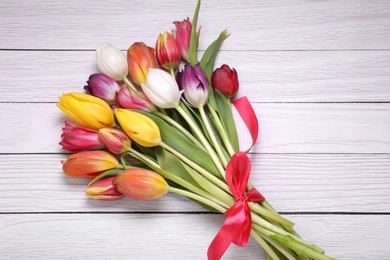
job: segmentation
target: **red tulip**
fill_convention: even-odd
[[[192,25],[191,22],[188,17],[182,21],[175,21],[174,24],[176,27],[176,42],[181,51],[182,58],[188,62],[189,62],[189,49],[191,34]]]
[[[171,33],[165,32],[164,34],[160,34],[158,37],[156,45],[156,56],[158,61],[161,66],[165,68],[170,70],[175,68],[180,64],[181,60],[181,51],[175,40],[173,33]]]
[[[230,98],[234,97],[237,93],[239,88],[238,76],[236,71],[235,69],[231,69],[228,65],[222,65],[221,67],[216,69],[213,73],[211,78],[212,86],[218,90],[227,97]]]
[[[63,130],[62,136],[62,140],[59,144],[67,151],[77,151],[91,149],[99,149],[105,146],[99,138],[98,131],[90,129],[77,126],[69,120],[65,120],[65,127],[61,129]]]
[[[118,200],[124,197],[124,195],[119,192],[114,186],[112,182],[115,178],[116,177],[111,177],[109,178],[103,179],[96,182],[89,186],[87,190],[85,192],[87,196],[93,199],[100,200],[112,201],[113,200]]]
[[[68,176],[77,177],[82,177],[93,178],[103,172],[108,170],[117,168],[119,162],[110,153],[103,151],[98,150],[96,151],[85,151],[72,154],[66,160],[60,161],[63,165],[63,170]]]

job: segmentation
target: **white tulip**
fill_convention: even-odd
[[[153,104],[161,108],[174,108],[180,103],[181,92],[175,79],[168,73],[160,69],[150,68],[146,78],[146,82],[141,84],[142,89],[145,95],[151,100]]]
[[[116,81],[123,80],[127,76],[128,72],[128,66],[126,57],[119,49],[112,45],[108,43],[104,43],[103,45],[99,47],[96,51],[96,60],[98,68],[100,72],[116,80]]]

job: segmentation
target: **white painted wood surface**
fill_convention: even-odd
[[[199,23],[203,26],[200,47],[203,51],[222,29],[228,28],[232,35],[223,45],[216,65],[227,63],[238,70],[241,86],[239,95],[249,95],[260,121],[260,140],[252,151],[251,158],[253,165],[252,181],[277,209],[296,222],[297,229],[304,238],[317,244],[338,259],[367,259],[384,260],[389,258],[390,230],[390,62],[390,2],[385,0],[367,1],[254,1],[244,4],[237,1],[214,0],[203,2]],[[19,1],[2,0],[0,4],[0,157],[0,259],[106,258],[129,259],[206,259],[207,247],[224,219],[221,215],[197,214],[205,211],[187,199],[172,195],[146,203],[124,200],[111,203],[87,200],[83,194],[87,180],[66,178],[61,171],[60,160],[67,157],[58,145],[64,115],[54,106],[58,96],[65,92],[81,90],[89,75],[96,71],[94,49],[106,40],[125,50],[132,42],[141,40],[152,46],[158,33],[174,28],[171,22],[192,15],[196,1],[76,1]],[[224,259],[263,259],[261,249],[252,241],[246,249],[232,247]],[[249,138],[241,125],[242,147],[248,146]]]

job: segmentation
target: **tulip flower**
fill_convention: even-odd
[[[146,81],[146,77],[150,68],[156,68],[157,66],[156,61],[154,55],[154,48],[148,47],[142,42],[137,42],[130,46],[128,50],[127,55],[129,74],[134,83],[139,86]]]
[[[174,24],[176,27],[176,41],[177,45],[181,51],[182,58],[188,62],[189,62],[189,49],[191,34],[192,25],[191,22],[188,17],[187,18],[180,22],[181,21],[175,21]]]
[[[174,34],[172,33],[165,32],[164,34],[160,34],[158,37],[156,45],[156,57],[160,65],[165,68],[169,70],[171,70],[175,68],[180,64],[181,60],[181,51],[175,40]]]
[[[134,111],[123,109],[115,109],[115,113],[116,117],[120,124],[122,128],[131,139],[138,144],[145,147],[150,147],[157,146],[161,141],[161,137],[159,128],[155,122],[150,118],[139,113]]]
[[[117,188],[118,191],[126,196],[136,200],[150,200],[158,198],[164,196],[168,191],[169,186],[162,176],[154,172],[149,170],[143,169],[132,168],[124,171],[117,175],[113,181],[113,185]]]
[[[146,82],[141,85],[143,91],[146,96],[151,100],[153,104],[161,108],[174,108],[179,104],[180,100],[181,93],[178,85],[175,79],[168,73],[160,69],[151,68],[148,73]]]
[[[93,199],[109,201],[118,200],[124,197],[124,195],[117,190],[112,183],[115,178],[116,177],[111,177],[109,178],[103,179],[96,182],[89,186],[87,190],[85,192],[87,196]]]
[[[99,130],[99,137],[110,151],[115,154],[121,154],[127,151],[131,146],[131,141],[130,139],[125,132],[115,128],[103,128]]]
[[[106,101],[111,104],[115,102],[115,95],[116,93],[120,88],[116,81],[113,79],[101,73],[95,73],[97,74],[92,74],[87,82],[88,85],[84,87],[86,93],[100,98]]]
[[[237,93],[239,88],[238,76],[236,71],[235,69],[231,69],[228,65],[223,65],[219,68],[218,68],[213,72],[211,80],[213,87],[220,91],[223,94],[227,97],[230,98],[234,97]]]
[[[61,96],[57,106],[62,111],[75,122],[79,125],[88,128],[94,129],[98,129],[106,127],[110,127],[114,125],[114,118],[111,109],[107,103],[103,100],[99,98],[86,94],[71,92]]]
[[[63,130],[62,136],[62,140],[59,144],[67,151],[76,151],[90,149],[99,149],[104,147],[104,143],[100,140],[98,131],[77,126],[67,119],[65,122],[65,127],[61,129]]]
[[[109,153],[104,151],[97,150],[95,151],[84,151],[69,155],[67,159],[60,162],[63,164],[63,170],[68,176],[77,177],[82,177],[93,178],[101,173],[111,169],[117,168],[118,162],[116,158]]]
[[[183,95],[186,101],[191,105],[198,108],[203,106],[207,101],[209,92],[208,89],[208,81],[199,63],[193,67],[189,64],[186,64],[183,70],[178,72],[176,76],[176,79],[179,85],[180,90],[184,90]]]
[[[122,80],[127,76],[128,72],[128,66],[126,57],[119,49],[112,45],[108,43],[104,43],[103,45],[99,47],[96,51],[96,60],[99,71],[117,81]]]
[[[127,86],[126,85],[122,85],[120,89],[116,94],[116,101],[121,108],[129,109],[142,110],[140,111],[153,112],[157,110],[157,109],[151,101],[145,96],[143,92],[140,91],[136,93],[131,94]]]

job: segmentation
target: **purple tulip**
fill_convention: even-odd
[[[119,86],[115,80],[105,75],[100,73],[95,73],[97,74],[92,74],[89,78],[88,82],[87,80],[88,85],[84,87],[86,93],[100,98],[106,101],[111,104],[115,102],[115,97],[117,90],[118,92],[120,88]]]
[[[190,64],[186,64],[183,70],[178,72],[176,76],[176,79],[178,83],[180,90],[184,90],[183,95],[185,99],[190,105],[198,108],[204,106],[208,99],[208,93],[209,95],[208,86],[208,81],[203,71],[198,62],[198,64],[193,67]]]

